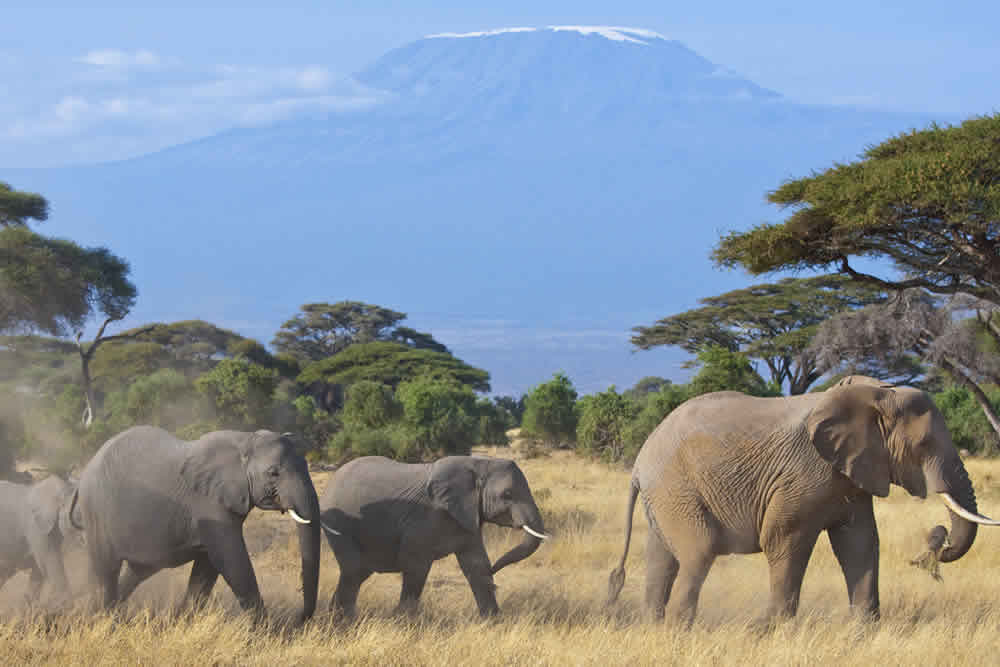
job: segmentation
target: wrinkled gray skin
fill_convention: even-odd
[[[49,582],[51,599],[58,604],[68,601],[70,594],[62,553],[63,540],[78,532],[68,524],[68,509],[74,486],[53,474],[45,479],[29,485],[0,481],[0,586],[19,570],[28,569],[30,573],[28,598],[32,601],[37,599],[44,582]]]
[[[70,518],[83,526],[93,574],[100,587],[106,608],[126,599],[138,584],[161,569],[176,567],[194,560],[185,602],[198,602],[207,596],[220,573],[245,610],[262,610],[262,600],[242,532],[243,522],[252,508],[283,511],[290,510],[311,523],[297,526],[302,565],[303,619],[314,613],[319,573],[320,532],[318,501],[305,461],[287,436],[269,432],[216,431],[190,443],[178,439],[164,430],[146,425],[129,429],[106,442],[80,474],[78,502]],[[119,582],[122,561],[128,564]]]
[[[330,607],[352,617],[360,585],[374,572],[401,572],[403,580],[398,611],[415,610],[433,561],[454,553],[472,590],[481,616],[498,613],[493,575],[502,568],[532,555],[542,540],[525,532],[523,541],[491,566],[480,531],[483,521],[515,528],[528,527],[544,535],[543,522],[523,473],[513,461],[483,457],[453,456],[428,464],[402,464],[383,457],[364,457],[352,461],[337,470],[323,493],[320,504],[324,531],[340,566],[340,579]]]
[[[770,618],[795,615],[807,563],[819,535],[825,531],[844,574],[851,607],[871,619],[879,616],[878,567],[879,540],[873,513],[873,496],[886,497],[892,482],[917,497],[947,492],[966,511],[978,513],[972,485],[939,412],[925,392],[906,387],[892,387],[862,376],[851,376],[829,391],[783,398],[756,398],[735,392],[712,393],[690,400],[672,412],[646,440],[635,462],[628,505],[624,555],[609,579],[609,602],[614,600],[623,586],[634,504],[640,495],[651,527],[646,548],[646,611],[654,618],[662,618],[669,600],[671,615],[689,624],[694,617],[700,589],[717,555],[764,552],[770,565]],[[973,545],[978,525],[951,511],[951,544],[938,554],[942,563],[958,559]]]

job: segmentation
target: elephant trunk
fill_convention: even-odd
[[[320,564],[321,528],[319,504],[315,490],[306,472],[307,481],[299,493],[294,498],[289,510],[296,522],[301,558],[301,570],[303,601],[302,620],[311,618],[316,608]]]
[[[530,508],[519,514],[527,515],[519,518],[515,512],[514,524],[524,530],[524,535],[522,541],[497,560],[491,568],[491,573],[494,574],[506,566],[520,561],[532,555],[538,548],[543,540],[548,537],[544,531],[544,525],[539,511],[533,503]]]
[[[951,531],[948,537],[950,544],[939,553],[938,558],[939,562],[950,562],[958,559],[965,555],[974,543],[979,525],[969,517],[978,516],[977,503],[972,485],[967,472],[961,462],[957,462],[946,482],[947,491],[941,491],[942,499],[948,504],[951,523]]]

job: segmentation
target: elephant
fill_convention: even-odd
[[[75,486],[55,475],[30,484],[22,484],[0,481],[0,586],[18,570],[30,569],[28,598],[32,600],[37,599],[44,582],[49,582],[52,596],[59,603],[67,602],[71,596],[62,554],[63,540],[75,533],[68,522],[68,507]]]
[[[795,615],[807,563],[820,533],[825,530],[846,582],[851,609],[861,617],[879,618],[878,562],[879,540],[873,513],[873,496],[885,497],[894,483],[918,498],[937,493],[950,510],[951,527],[950,544],[937,554],[941,562],[955,561],[973,546],[978,524],[999,525],[978,512],[974,489],[939,411],[925,392],[860,376],[850,376],[826,391],[791,397],[759,398],[731,391],[713,393],[690,399],[668,415],[645,441],[634,464],[627,506],[624,554],[609,576],[608,603],[615,601],[623,585],[635,502],[641,496],[650,528],[646,549],[645,609],[653,619],[662,619],[669,601],[671,616],[689,626],[695,616],[700,589],[717,555],[764,552],[770,571],[770,602],[766,619],[772,621]],[[940,525],[931,532],[941,538],[948,533]]]
[[[359,457],[336,470],[321,497],[321,524],[340,567],[339,583],[330,604],[331,610],[353,617],[358,593],[363,582],[374,572],[402,572],[402,588],[397,612],[415,611],[433,561],[454,553],[473,593],[481,617],[498,613],[493,575],[506,566],[530,556],[548,536],[524,474],[513,461],[479,456],[449,456],[428,464],[405,464],[379,456]],[[483,521],[525,530],[525,538],[491,566],[480,531]]]
[[[243,523],[252,508],[287,512],[298,523],[304,619],[311,617],[315,609],[320,563],[320,535],[318,499],[304,458],[296,450],[291,435],[262,430],[254,432],[214,431],[193,442],[182,441],[165,430],[150,426],[135,426],[109,439],[83,469],[71,512],[71,521],[82,523],[92,574],[101,590],[105,609],[125,600],[141,582],[158,571],[193,561],[184,602],[200,602],[209,594],[220,573],[244,609],[259,613],[264,607],[243,535]],[[118,581],[123,560],[127,566]]]

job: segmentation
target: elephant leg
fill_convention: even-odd
[[[715,558],[715,554],[707,549],[690,557],[679,559],[672,592],[671,614],[677,623],[690,627],[695,617],[701,589]]]
[[[863,503],[858,503],[850,520],[846,523],[828,530],[828,536],[835,555],[843,571],[848,591],[851,608],[873,620],[878,619],[880,614],[878,583],[879,539],[872,506],[872,500],[869,496]]]
[[[60,604],[70,599],[70,588],[66,574],[61,549],[63,539],[49,535],[29,534],[28,541],[34,563],[36,569],[40,570],[41,577],[50,584],[51,594]]]
[[[361,585],[372,575],[372,569],[359,569],[348,571],[342,569],[339,579],[337,588],[331,600],[330,609],[338,612],[349,618],[354,618],[356,611],[356,602]]]
[[[98,587],[103,608],[109,611],[118,601],[118,582],[123,560],[108,552],[97,544],[98,540],[87,540],[87,547],[92,581]]]
[[[0,567],[0,590],[4,586],[7,581],[13,576],[16,570],[5,564],[1,564]]]
[[[254,570],[245,543],[242,532],[242,525],[226,518],[202,522],[199,532],[212,566],[220,573],[233,592],[244,611],[262,612],[263,605]]]
[[[118,602],[124,602],[134,591],[141,583],[160,570],[159,568],[128,562],[127,561],[124,570],[121,574],[118,584]]]
[[[42,570],[37,564],[33,564],[30,570],[28,585],[28,590],[25,597],[31,602],[35,602],[39,599],[39,595],[45,578]]]
[[[219,575],[219,571],[215,568],[207,555],[201,555],[194,560],[190,574],[187,590],[182,605],[187,606],[200,607],[207,599]]]
[[[679,564],[676,557],[668,550],[655,530],[650,530],[647,537],[646,554],[646,576],[645,603],[647,612],[652,620],[658,621],[664,618],[664,609],[669,599],[672,587],[678,572]]]
[[[355,614],[357,597],[361,586],[367,578],[371,576],[372,571],[364,566],[361,551],[351,538],[344,536],[334,537],[327,533],[328,542],[333,550],[340,569],[340,577],[329,607],[331,611],[338,612],[349,618],[353,618]]]
[[[432,560],[412,565],[402,572],[402,588],[399,603],[397,607],[397,612],[408,613],[416,610],[431,566]]]
[[[472,590],[477,604],[480,616],[485,617],[497,614],[499,610],[496,600],[495,593],[496,589],[491,572],[491,564],[484,546],[481,541],[457,553],[456,554],[460,567]]]
[[[771,619],[795,616],[798,609],[801,587],[810,556],[818,537],[818,533],[799,533],[788,536],[775,545],[771,545],[765,551],[770,570],[770,587],[771,597],[768,615]]]

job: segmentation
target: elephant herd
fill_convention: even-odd
[[[298,524],[304,619],[314,615],[318,591],[321,533],[325,533],[341,571],[331,608],[352,617],[361,585],[374,572],[401,572],[400,611],[410,611],[417,605],[433,561],[454,553],[483,617],[498,612],[493,574],[531,555],[548,536],[524,474],[512,460],[454,455],[429,464],[404,464],[380,457],[361,457],[337,469],[320,499],[289,433],[217,431],[187,443],[156,427],[137,426],[109,439],[83,469],[75,486],[53,476],[29,486],[0,482],[0,585],[18,569],[30,569],[30,593],[35,596],[46,579],[60,600],[69,600],[60,547],[63,539],[75,534],[85,545],[94,584],[106,609],[115,606],[155,572],[193,562],[185,599],[191,605],[205,600],[220,574],[245,610],[260,612],[262,600],[243,535],[243,523],[252,508],[285,512]],[[609,578],[608,603],[615,601],[623,586],[635,503],[641,499],[647,519],[645,606],[650,618],[663,618],[666,609],[681,623],[691,624],[702,585],[717,555],[764,552],[770,569],[770,617],[794,616],[806,567],[819,534],[826,531],[844,576],[851,607],[870,618],[879,617],[878,534],[873,513],[873,496],[885,497],[892,483],[919,497],[936,493],[950,510],[951,534],[938,525],[933,531],[932,557],[944,563],[962,557],[974,543],[978,525],[1000,525],[978,513],[973,486],[938,410],[925,392],[852,375],[826,391],[794,397],[757,398],[734,392],[719,392],[692,399],[673,411],[646,440],[633,467],[627,504],[624,553]],[[480,530],[484,521],[525,531],[521,542],[491,564]]]
[[[36,595],[46,578],[61,601],[68,598],[68,586],[60,549],[63,538],[75,534],[85,543],[91,574],[105,609],[124,601],[140,583],[162,569],[193,562],[184,603],[196,605],[209,594],[220,574],[245,610],[262,611],[262,600],[243,534],[243,523],[252,508],[287,512],[298,525],[304,620],[315,612],[319,577],[321,531],[326,537],[340,565],[340,580],[332,601],[334,609],[353,616],[359,587],[374,572],[402,572],[401,609],[415,609],[433,561],[454,553],[472,589],[481,615],[497,613],[493,573],[532,554],[548,536],[524,474],[513,461],[471,456],[446,457],[431,464],[403,464],[381,457],[362,457],[343,466],[333,475],[321,503],[312,482],[306,460],[297,452],[289,433],[216,431],[189,443],[153,426],[137,426],[109,439],[83,469],[75,487],[54,476],[30,486],[0,481],[0,584],[18,569],[31,568],[31,593]],[[491,565],[480,534],[483,521],[525,530],[524,541]]]

